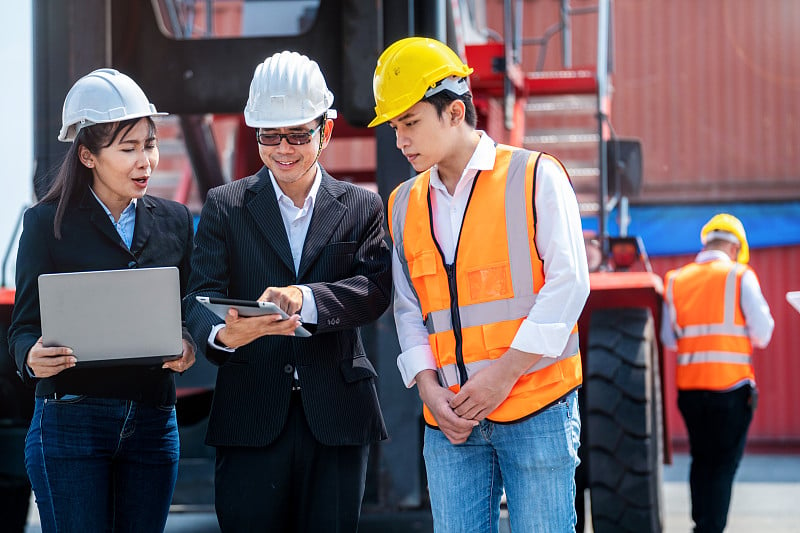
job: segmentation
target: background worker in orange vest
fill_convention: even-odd
[[[397,362],[406,386],[417,385],[425,410],[424,454],[435,532],[498,532],[501,494],[506,491],[511,530],[522,532],[573,532],[576,523],[574,477],[580,428],[577,400],[581,369],[576,323],[589,292],[589,278],[577,201],[564,168],[554,157],[495,143],[485,132],[475,130],[476,115],[466,78],[472,71],[453,51],[437,40],[413,37],[395,42],[380,56],[373,80],[377,115],[371,126],[387,122],[396,131],[397,145],[419,175],[396,188],[389,201],[390,230],[393,238],[394,311],[402,351]]]
[[[661,335],[663,345],[677,352],[677,369],[678,405],[688,430],[692,460],[690,474],[692,513],[696,533],[722,532],[726,524],[733,480],[744,450],[747,432],[757,401],[757,392],[751,356],[753,346],[764,349],[770,340],[775,325],[754,271],[748,265],[749,249],[743,224],[736,218],[725,213],[714,216],[701,230],[701,240],[704,246],[694,262],[666,273],[664,311]]]

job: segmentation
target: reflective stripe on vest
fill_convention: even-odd
[[[679,355],[677,359],[678,365],[688,365],[696,363],[720,363],[743,364],[750,364],[752,358],[748,355],[731,352],[714,352],[709,351],[705,352],[699,352]]]
[[[738,264],[725,265],[727,272],[718,272],[723,266],[719,263],[712,262],[690,265],[667,273],[666,296],[671,323],[678,343],[677,370],[677,385],[679,389],[694,389],[725,390],[746,380],[755,381],[751,358],[752,347],[742,317],[737,292],[741,284],[741,277],[748,268]],[[679,283],[701,284],[706,291],[696,295],[710,311],[721,311],[721,322],[702,324],[679,324],[679,315],[686,323],[686,316],[691,311],[682,307],[690,304],[675,301],[675,284],[677,279]],[[713,281],[724,274],[724,282],[721,294],[712,294],[719,289],[718,284]],[[721,306],[717,310],[712,306]]]
[[[442,385],[449,388],[458,384],[458,370],[456,365],[448,365],[437,370],[440,381]],[[543,357],[525,373],[526,375],[546,368],[565,358],[563,355],[558,358]],[[479,371],[491,365],[495,361],[491,360],[481,360],[466,364],[468,372],[470,376]],[[577,354],[579,349],[578,344],[579,339],[577,334],[572,334],[569,339],[564,353],[571,352]]]
[[[542,269],[541,261],[534,265],[532,261],[538,258],[529,228],[532,214],[532,182],[538,158],[530,152],[500,145],[497,149],[498,157],[491,175],[479,174],[473,187],[479,187],[477,180],[497,180],[499,172],[503,172],[504,192],[505,235],[508,241],[502,245],[508,255],[508,282],[511,287],[510,296],[465,304],[461,291],[469,291],[471,287],[456,286],[459,296],[458,323],[466,341],[463,365],[468,377],[487,366],[508,349],[515,333],[534,305],[539,287],[543,282],[543,274],[534,274]],[[405,243],[409,202],[416,201],[414,215],[420,217],[423,213],[422,201],[428,201],[430,170],[398,186],[392,195],[389,208],[390,226],[395,248],[404,273],[420,305],[436,360],[441,384],[454,390],[459,390],[459,372],[456,360],[443,360],[445,354],[452,353],[454,335],[452,310],[442,299],[444,259],[438,251],[434,254],[438,266],[427,264],[425,260],[435,244],[430,233],[430,212],[425,213],[425,224],[413,219],[412,234],[417,237],[416,247],[407,247]],[[500,421],[520,419],[580,385],[580,365],[576,324],[563,352],[557,357],[544,357],[525,374],[529,376],[553,366],[549,373],[540,373],[534,378],[521,378],[506,401],[488,418]],[[471,211],[468,204],[463,222],[497,219],[499,208],[471,197],[470,204],[480,204]],[[515,396],[537,397],[534,387],[547,388],[546,394],[558,394],[542,402],[532,401],[533,408],[508,407],[520,400],[508,401]],[[414,268],[424,270],[435,285],[418,287],[414,285],[415,274],[420,284],[419,273],[413,272],[411,261],[423,264]],[[463,264],[456,250],[456,279],[467,280]],[[475,338],[484,338],[484,346],[479,357],[474,354]],[[569,387],[560,394],[555,384],[562,381]],[[492,277],[491,281],[503,286],[506,278],[499,280]],[[475,267],[475,253],[473,249],[470,266]],[[438,308],[432,309],[428,304],[437,300]],[[478,260],[478,274],[485,273]],[[426,411],[426,421],[433,423],[432,419]],[[486,264],[487,271],[496,265]],[[528,171],[531,181],[526,182]],[[420,290],[426,291],[421,299]],[[507,170],[502,169],[507,160]]]

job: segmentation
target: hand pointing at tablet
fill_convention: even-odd
[[[268,287],[258,299],[260,301],[271,302],[276,304],[285,312],[289,315],[299,313],[303,303],[303,295],[301,289],[295,286],[289,286],[287,287]]]

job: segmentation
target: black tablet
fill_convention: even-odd
[[[225,318],[230,308],[236,309],[240,316],[249,317],[271,314],[278,314],[284,319],[289,318],[287,314],[274,303],[249,300],[245,300],[202,296],[196,296],[196,300],[213,312],[219,317],[223,319]],[[304,327],[300,326],[295,330],[295,335],[301,337],[308,337],[311,335]]]

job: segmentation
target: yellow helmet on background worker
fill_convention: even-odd
[[[373,80],[373,90],[376,104],[375,109],[376,117],[368,126],[373,127],[397,117],[424,98],[442,90],[447,89],[461,95],[469,90],[466,80],[462,80],[474,71],[463,62],[453,50],[438,40],[420,37],[409,37],[397,41],[388,47],[379,57]],[[442,82],[455,75],[455,80]]]
[[[725,213],[721,213],[714,216],[705,224],[701,230],[701,241],[703,245],[712,240],[719,239],[732,241],[735,239],[736,243],[740,246],[737,258],[737,263],[746,264],[749,262],[749,248],[744,227],[740,220],[732,215]]]

